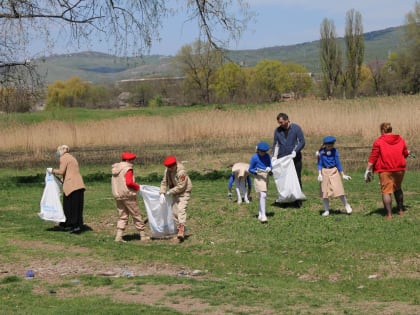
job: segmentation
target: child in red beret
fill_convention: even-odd
[[[138,192],[140,189],[140,185],[134,181],[133,163],[136,158],[136,154],[129,152],[122,152],[122,161],[112,165],[112,178],[111,182],[112,186],[112,192],[116,202],[119,218],[117,224],[117,232],[115,240],[117,242],[125,242],[122,237],[128,223],[128,219],[131,214],[136,228],[139,232],[141,241],[147,239],[145,232],[145,225],[141,215],[138,203]]]
[[[165,194],[172,196],[172,207],[173,217],[178,230],[178,234],[177,237],[181,243],[184,239],[186,219],[186,211],[192,188],[192,183],[183,164],[178,162],[175,156],[167,156],[163,163],[165,167],[164,175],[160,187],[160,203],[162,204],[166,203],[166,199]]]

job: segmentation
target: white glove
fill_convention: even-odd
[[[166,199],[164,194],[160,194],[159,201],[160,205],[164,205],[166,203]]]
[[[371,171],[370,170],[366,170],[365,172],[364,179],[366,183],[368,183],[372,181],[373,177],[373,175]]]
[[[277,159],[274,155],[271,160],[272,163],[277,160]]]
[[[296,157],[296,151],[292,151],[291,155],[293,159],[294,158]]]
[[[172,192],[168,191],[166,192],[166,196],[170,197],[169,196],[172,194],[170,193]]]
[[[267,173],[271,171],[271,168],[270,167],[266,167],[265,172],[267,172]]]
[[[47,172],[50,174],[52,174],[53,169],[50,167],[48,169],[47,167]]]
[[[317,180],[319,181],[317,182],[322,182],[323,180],[323,176],[320,174],[319,173]]]
[[[342,178],[345,180],[351,180],[352,179],[351,176],[343,174]]]

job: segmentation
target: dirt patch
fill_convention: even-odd
[[[98,287],[84,286],[82,281],[77,278],[82,275],[93,275],[111,278],[157,275],[164,275],[178,277],[192,277],[199,280],[208,278],[205,271],[193,270],[168,264],[154,263],[147,263],[131,265],[108,263],[103,262],[89,255],[90,250],[82,247],[47,244],[40,241],[30,241],[14,240],[9,242],[24,249],[19,257],[19,263],[0,262],[0,278],[15,275],[21,277],[25,277],[26,272],[31,269],[34,273],[34,280],[33,293],[40,295],[51,294],[62,299],[88,295],[106,297],[118,302],[137,303],[148,305],[168,307],[185,314],[195,314],[218,315],[235,312],[251,314],[273,315],[277,312],[256,307],[225,305],[212,305],[199,299],[177,295],[177,291],[191,288],[185,284],[135,284],[129,283],[124,287],[116,289],[110,286],[105,285]],[[25,249],[33,249],[38,248],[47,251],[73,253],[72,257],[52,258],[34,258],[24,253]]]

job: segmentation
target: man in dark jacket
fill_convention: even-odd
[[[281,158],[288,155],[292,155],[296,171],[300,186],[302,188],[301,174],[302,170],[302,155],[301,151],[305,145],[305,141],[303,132],[300,126],[290,121],[288,115],[284,113],[280,113],[277,115],[277,119],[279,126],[274,130],[273,153],[273,159]],[[296,207],[300,207],[302,202],[299,199],[296,203]]]

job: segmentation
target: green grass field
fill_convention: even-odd
[[[188,212],[188,238],[182,245],[172,240],[157,240],[142,242],[135,238],[133,224],[129,225],[126,235],[127,243],[114,243],[117,215],[111,193],[109,177],[99,168],[82,169],[86,182],[85,223],[89,229],[78,236],[52,230],[54,223],[42,221],[37,215],[43,187],[43,175],[33,170],[0,169],[0,294],[2,314],[288,314],[418,314],[420,307],[420,282],[419,278],[420,246],[418,235],[420,197],[418,189],[419,172],[407,172],[404,183],[406,214],[389,221],[384,219],[377,177],[373,183],[365,185],[361,171],[352,173],[353,180],[345,183],[346,193],[354,211],[352,215],[346,215],[338,198],[331,202],[332,215],[321,218],[322,202],[318,195],[319,188],[315,174],[307,163],[304,179],[304,191],[308,199],[301,209],[275,206],[276,191],[272,179],[267,202],[268,224],[263,226],[256,218],[258,206],[255,196],[251,203],[238,205],[227,199],[227,171],[213,172],[210,176],[192,171],[193,193]],[[158,185],[161,166],[154,166],[160,172],[148,174],[144,169],[137,178],[141,184]],[[25,272],[31,269],[35,274],[34,279],[25,279]],[[140,198],[142,214],[145,208]]]
[[[419,158],[407,159],[408,169],[403,185],[407,210],[403,216],[395,215],[393,220],[385,221],[377,175],[373,183],[364,184],[363,176],[367,158],[381,122],[391,121],[395,130],[407,140],[409,149],[419,156],[419,96],[323,101],[306,99],[290,103],[277,103],[254,106],[223,105],[217,108],[201,106],[105,110],[68,109],[52,112],[0,115],[0,314],[185,314],[189,315],[250,314],[410,314],[420,314],[420,244],[418,235],[420,199],[419,183],[420,169]],[[188,237],[181,245],[174,239],[140,242],[131,223],[127,229],[124,244],[114,242],[118,214],[111,193],[110,175],[111,164],[119,160],[122,150],[132,150],[138,154],[134,170],[139,184],[158,186],[163,172],[162,160],[168,154],[175,154],[187,167],[194,186],[187,217]],[[303,190],[307,198],[301,209],[275,205],[276,191],[272,177],[267,200],[268,224],[263,225],[257,220],[258,206],[256,198],[249,204],[237,204],[227,199],[228,176],[233,162],[249,161],[258,140],[271,141],[276,116],[282,110],[303,127],[307,141],[303,154]],[[38,215],[44,185],[45,167],[56,167],[55,147],[63,143],[69,144],[79,161],[87,189],[85,196],[85,231],[78,235],[53,230],[54,223],[41,220]],[[323,217],[314,153],[327,133],[337,136],[337,146],[344,169],[353,179],[344,184],[348,199],[353,208],[353,214],[347,216],[338,198],[331,201],[331,216]],[[35,278],[25,278],[27,270],[34,271]],[[145,206],[140,198],[141,213],[145,216]]]

